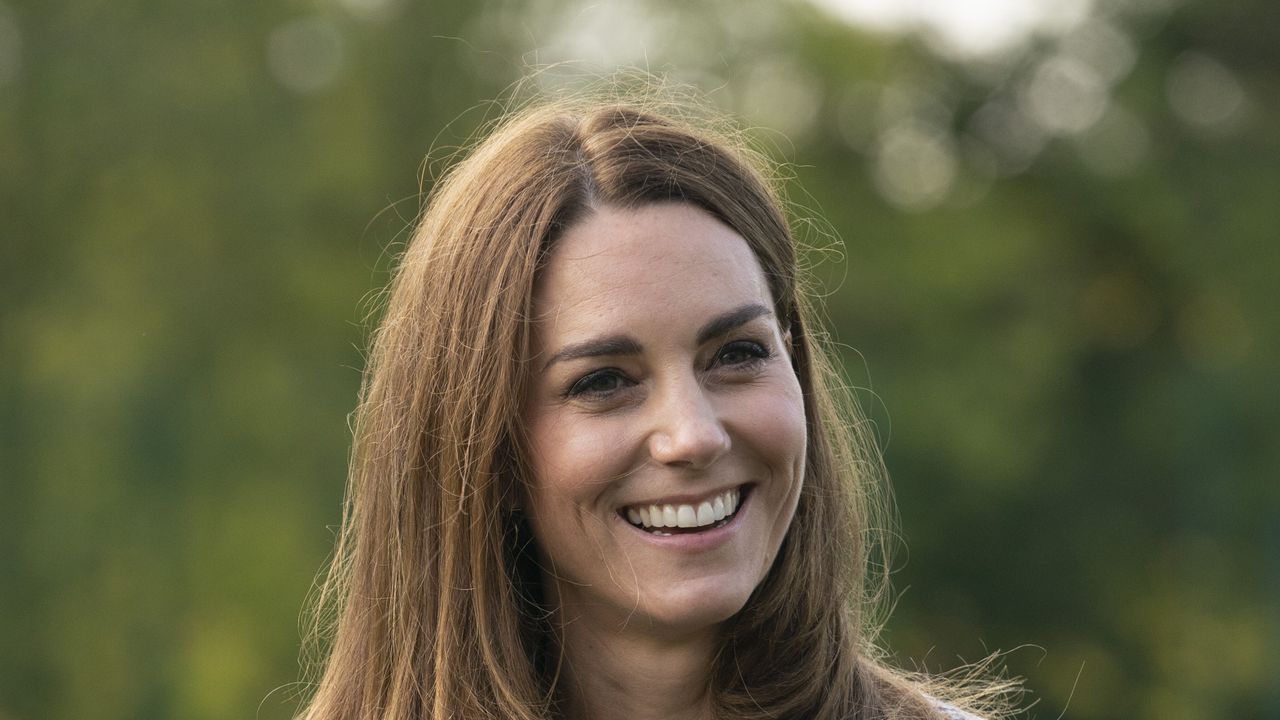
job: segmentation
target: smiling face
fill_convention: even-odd
[[[710,215],[690,204],[662,203],[631,210],[604,207],[569,229],[556,243],[535,291],[533,381],[524,407],[532,481],[526,508],[544,570],[544,586],[569,620],[599,623],[599,629],[683,633],[708,629],[737,613],[768,571],[791,522],[803,479],[806,439],[803,398],[763,272],[744,239]]]

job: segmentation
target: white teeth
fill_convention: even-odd
[[[696,518],[696,524],[699,526],[710,525],[716,521],[712,505],[708,502],[703,502],[698,506]]]
[[[668,527],[678,527],[679,525],[677,512],[674,506],[670,505],[665,505],[662,510],[663,520],[663,526]]]
[[[691,505],[681,505],[677,507],[678,525],[681,527],[698,527],[698,520],[696,512]]]
[[[626,508],[624,513],[629,522],[636,526],[650,529],[679,527],[684,528],[704,527],[717,523],[734,514],[740,502],[740,491],[732,488],[696,505],[687,504],[671,505],[654,505]],[[656,533],[666,535],[670,533]]]

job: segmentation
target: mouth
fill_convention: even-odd
[[[641,504],[621,508],[618,513],[636,528],[652,534],[662,536],[703,532],[725,526],[733,520],[751,489],[749,484],[729,489],[695,503]]]

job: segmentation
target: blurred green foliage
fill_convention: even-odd
[[[381,286],[437,164],[497,110],[485,104],[535,64],[580,59],[587,69],[634,63],[694,84],[751,125],[795,175],[792,198],[813,221],[800,229],[817,246],[843,239],[843,258],[814,254],[835,337],[844,345],[849,374],[885,445],[908,545],[895,576],[901,595],[886,634],[901,663],[941,670],[1003,648],[1011,672],[1027,677],[1033,717],[1188,719],[1280,717],[1280,505],[1277,371],[1280,165],[1280,17],[1272,3],[1098,1],[1068,29],[1039,30],[998,55],[958,55],[927,34],[874,35],[804,2],[615,3],[326,0],[266,2],[0,2],[0,668],[0,718],[286,718],[297,699],[299,614],[337,525],[369,294]],[[572,79],[558,69],[539,76],[549,88]]]

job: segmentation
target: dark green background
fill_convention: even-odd
[[[539,82],[556,87],[578,72],[630,63],[692,83],[750,125],[796,178],[789,192],[809,222],[801,234],[832,251],[812,256],[849,375],[886,448],[907,548],[896,560],[899,601],[886,635],[903,665],[942,669],[1004,649],[1011,672],[1026,676],[1035,718],[1280,718],[1280,551],[1277,348],[1280,205],[1280,17],[1273,2],[1096,2],[1093,13],[1113,34],[1107,112],[1097,125],[1037,141],[1034,98],[1074,113],[1099,96],[1034,81],[1064,46],[1051,32],[1035,36],[1000,63],[936,55],[923,35],[876,36],[798,2],[627,3],[82,1],[3,0],[0,16],[0,718],[286,718],[297,694],[299,615],[337,525],[368,310],[419,206],[419,188],[495,109],[485,104],[533,66],[572,58],[587,62],[541,74]]]

